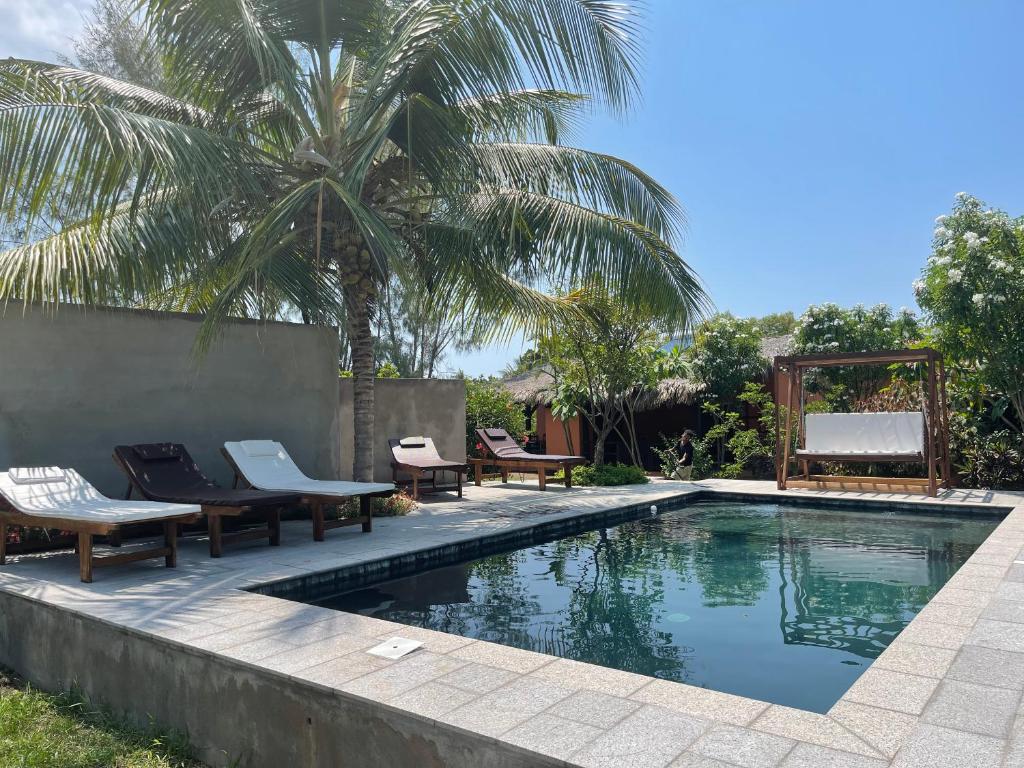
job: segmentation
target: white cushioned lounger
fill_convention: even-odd
[[[81,581],[92,582],[93,567],[163,557],[168,568],[176,565],[178,524],[193,522],[202,511],[199,505],[111,499],[102,494],[73,469],[56,467],[13,468],[0,474],[0,564],[4,564],[6,555],[6,528],[11,525],[69,530],[78,534],[78,549]],[[128,551],[105,557],[93,557],[93,536],[114,533],[122,526],[140,523],[163,523],[164,545],[153,548]]]
[[[795,455],[855,455],[920,456],[924,450],[924,418],[922,412],[886,412],[882,413],[850,413],[806,414],[805,419],[805,447]]]
[[[155,521],[201,512],[201,506],[157,502],[110,499],[102,494],[75,470],[56,467],[31,468],[13,468],[6,472],[0,472],[0,493],[15,510],[29,516],[68,519],[119,525]]]
[[[365,483],[329,480],[317,480],[308,477],[299,469],[281,444],[270,440],[246,440],[224,443],[224,452],[228,460],[234,467],[237,476],[248,482],[252,487],[263,490],[296,492],[302,494],[304,503],[309,504],[312,513],[314,541],[323,541],[325,529],[360,524],[364,533],[372,531],[371,496],[389,496],[396,487],[391,483]],[[338,504],[350,498],[358,498],[360,503],[360,516],[326,521],[323,510],[323,504]]]
[[[388,492],[394,490],[393,483],[363,483],[346,481],[320,480],[309,478],[300,470],[280,443],[268,440],[246,440],[237,442],[225,442],[224,447],[235,466],[253,487],[264,490],[287,491],[316,495],[344,497]]]

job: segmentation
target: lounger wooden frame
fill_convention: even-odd
[[[265,507],[266,526],[225,534],[223,530],[223,518],[228,517],[237,518],[253,509],[251,505],[231,506],[201,504],[202,513],[207,519],[210,557],[218,558],[223,555],[223,546],[245,541],[267,538],[270,546],[279,546],[281,538],[281,507],[277,505]],[[125,473],[130,481],[124,499],[131,499],[133,490],[137,490],[142,498],[146,498],[145,492],[136,480],[132,471],[115,452],[112,459]]]
[[[487,457],[483,458],[472,458],[468,461],[474,466],[474,482],[477,487],[481,485],[485,465],[499,469],[503,483],[507,483],[509,471],[536,473],[538,477],[539,490],[546,490],[546,471],[562,469],[564,473],[564,485],[567,489],[572,487],[571,478],[571,468],[586,461],[578,459],[559,461],[537,461],[522,459],[511,459]]]
[[[356,517],[325,520],[323,505],[342,504],[355,497],[351,495],[321,494],[313,494],[297,491],[301,495],[300,503],[310,507],[312,515],[314,541],[324,541],[326,530],[360,524],[364,533],[372,533],[372,515],[371,498],[376,497],[388,497],[394,494],[392,490],[358,495],[360,506],[360,514]],[[233,488],[237,488],[240,481],[252,487],[227,450],[222,447],[221,452],[234,473]]]
[[[199,513],[188,513],[158,520],[127,523],[111,523],[83,520],[79,518],[64,518],[25,514],[18,511],[4,499],[0,499],[0,566],[6,563],[6,540],[8,527],[19,526],[71,531],[77,534],[77,547],[81,582],[93,582],[93,569],[163,557],[166,567],[175,567],[177,563],[178,525],[196,522]],[[99,557],[93,554],[93,537],[97,535],[108,535],[119,533],[125,526],[145,524],[149,522],[162,523],[164,540],[163,546]]]
[[[463,484],[462,475],[470,470],[468,465],[460,469],[448,467],[437,469],[424,468],[409,464],[393,461],[392,466],[393,483],[397,486],[401,484],[398,475],[399,471],[409,473],[411,480],[407,487],[411,486],[412,498],[417,501],[422,493],[426,493],[422,489],[423,483],[428,483],[432,493],[438,493],[452,490],[453,486],[438,486],[437,481],[437,473],[446,471],[453,472],[456,476],[455,488],[458,498],[463,498]],[[421,482],[420,475],[424,472],[431,472],[429,482],[425,479]]]
[[[891,492],[895,490],[923,492],[932,497],[937,496],[938,487],[951,488],[952,482],[949,448],[948,411],[943,356],[936,349],[926,348],[870,352],[788,356],[775,357],[773,367],[773,383],[775,387],[776,425],[776,464],[777,486],[781,491],[788,487]],[[925,367],[924,404],[925,439],[923,452],[918,454],[813,453],[802,451],[796,456],[790,455],[796,411],[798,445],[803,445],[805,431],[801,396],[805,369],[810,368],[894,363],[919,364]],[[926,464],[927,478],[854,477],[815,475],[809,474],[809,464],[813,461],[857,462],[917,462]],[[802,478],[793,481],[789,477],[790,459],[798,459]],[[779,384],[785,378],[785,393]]]

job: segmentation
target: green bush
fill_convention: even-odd
[[[954,413],[950,420],[950,432],[951,454],[961,487],[997,489],[1024,489],[1024,437],[1018,431],[1007,429],[992,429],[981,420],[962,413]]]
[[[633,465],[613,464],[604,464],[599,466],[583,465],[573,468],[572,473],[573,483],[580,486],[616,486],[648,483],[650,480],[642,468]]]
[[[476,432],[477,428],[503,428],[514,438],[522,440],[526,437],[524,409],[521,404],[517,403],[507,391],[495,383],[484,379],[466,379],[466,448],[468,457],[478,457],[483,455]]]

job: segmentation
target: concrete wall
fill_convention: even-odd
[[[540,768],[565,764],[490,738],[476,735],[354,696],[337,692],[158,638],[117,628],[107,623],[23,597],[0,591],[0,662],[47,691],[67,691],[74,686],[93,703],[124,715],[143,728],[152,722],[186,733],[202,761],[211,766],[243,766],[247,768],[474,768]]]
[[[375,383],[375,420],[374,479],[380,481],[391,481],[390,452],[387,439],[421,435],[431,437],[443,457],[455,461],[465,461],[465,384],[464,380],[414,379],[377,379]],[[341,427],[340,444],[342,479],[351,479],[353,452],[353,383],[351,379],[342,379],[339,386],[338,410]]]
[[[191,353],[201,319],[189,315],[61,306],[56,312],[11,302],[0,317],[0,468],[23,465],[72,465],[106,494],[123,494],[127,482],[111,459],[113,445],[158,441],[184,442],[199,464],[219,481],[230,481],[230,473],[219,449],[225,439],[270,438],[283,442],[301,468],[320,477],[335,478],[339,467],[337,389],[337,337],[331,329],[281,323],[231,322],[208,353],[197,362]]]

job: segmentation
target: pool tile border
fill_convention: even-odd
[[[999,765],[1004,755],[1024,752],[1016,722],[1024,678],[1024,497],[966,491],[938,501],[897,496],[775,491],[773,484],[744,481],[711,481],[699,485],[663,482],[628,491],[531,494],[519,490],[487,489],[478,505],[427,506],[423,515],[380,523],[369,546],[358,547],[339,537],[322,545],[253,556],[250,549],[216,563],[189,560],[172,576],[147,569],[81,586],[55,565],[0,569],[0,592],[82,615],[179,652],[202,654],[262,675],[279,676],[370,707],[396,711],[441,727],[485,737],[515,753],[576,766],[620,765],[627,755],[637,765],[866,766]],[[669,683],[533,653],[421,630],[427,654],[389,663],[364,653],[376,640],[411,629],[363,616],[338,620],[338,613],[240,589],[274,590],[295,579],[319,579],[359,563],[371,571],[398,557],[414,562],[471,541],[508,542],[589,520],[635,516],[648,505],[674,499],[700,500],[709,491],[719,497],[847,506],[880,501],[892,510],[958,511],[971,508],[1010,510],[994,532],[885,653],[825,716],[673,683]],[[567,737],[565,724],[578,722],[559,713],[559,704],[587,697],[607,716],[585,725],[576,741]],[[978,712],[988,698],[999,703],[996,725]],[[436,706],[446,692],[454,700]]]

